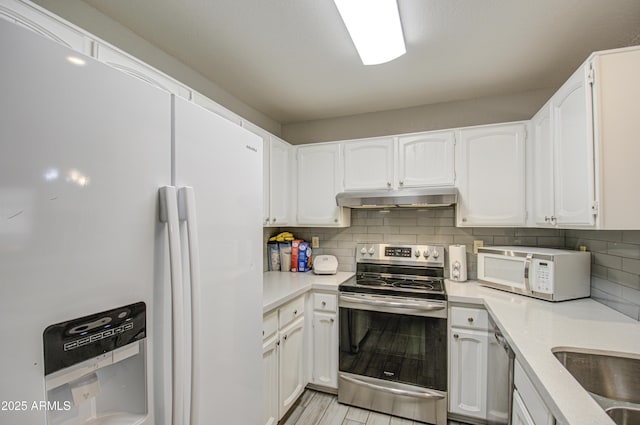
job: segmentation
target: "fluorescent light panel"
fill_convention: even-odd
[[[406,53],[401,24],[396,0],[334,0],[336,5],[364,65],[373,65],[388,62]]]

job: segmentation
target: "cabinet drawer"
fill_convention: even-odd
[[[297,318],[302,316],[304,312],[304,296],[301,296],[280,308],[279,327],[281,329],[285,326],[290,323]]]
[[[514,369],[514,384],[528,412],[536,425],[554,425],[554,420],[553,416],[540,396],[524,370],[518,360],[516,358]]]
[[[488,329],[488,315],[487,311],[481,308],[455,307],[455,306],[451,308],[450,324],[453,327],[462,327],[486,330]]]
[[[273,312],[268,314],[263,317],[263,329],[262,331],[263,341],[270,337],[276,333],[278,329],[278,311]]]
[[[335,312],[337,305],[337,296],[332,294],[315,293],[313,297],[314,303],[314,310],[326,311]]]

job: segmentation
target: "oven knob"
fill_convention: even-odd
[[[362,247],[360,251],[362,255],[364,255],[368,252],[367,251],[366,247]]]
[[[375,252],[375,251],[374,247],[371,247],[368,252],[370,256],[373,256]]]
[[[421,253],[419,250],[416,250],[414,254],[416,258],[419,258]]]
[[[433,250],[432,255],[434,259],[437,259],[439,256],[439,254],[437,250]]]
[[[423,255],[425,259],[428,259],[431,254],[430,253],[428,249],[424,251]]]

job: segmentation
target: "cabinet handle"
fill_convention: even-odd
[[[550,219],[553,225],[554,224],[555,226],[557,218],[555,216],[551,216]]]
[[[276,222],[276,218],[273,218],[272,221],[274,224]]]
[[[279,339],[276,343],[276,346],[279,346],[280,345],[280,341]]]
[[[550,218],[551,217],[545,216],[544,218],[545,222],[549,222]]]
[[[387,182],[387,187],[390,188],[391,186],[391,182]]]
[[[326,301],[322,301],[321,305],[322,303],[322,307],[325,307],[326,305]]]
[[[332,323],[334,323],[335,319],[333,318],[331,318],[330,321]]]
[[[456,340],[457,338],[458,340],[459,336],[458,334],[454,334],[453,336]]]
[[[287,339],[287,335],[284,335],[283,339],[286,341]]]
[[[462,218],[462,222],[467,222],[467,218],[465,217],[466,218]]]
[[[267,216],[264,221],[265,224],[268,224],[270,220],[269,216],[268,218]]]
[[[336,223],[338,223],[338,218],[335,218],[334,221]]]
[[[403,181],[399,181],[399,185],[402,186],[403,186],[404,182]]]
[[[468,317],[468,319],[467,319],[469,323],[473,323],[474,321],[473,317]]]
[[[265,333],[265,332],[263,329],[262,334],[263,337]]]
[[[296,314],[297,316],[298,311],[296,310],[295,309],[293,313],[295,317]]]

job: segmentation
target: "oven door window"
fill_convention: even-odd
[[[447,377],[447,319],[378,312],[348,308],[340,308],[340,344],[339,367],[340,371],[439,390],[446,391]]]

